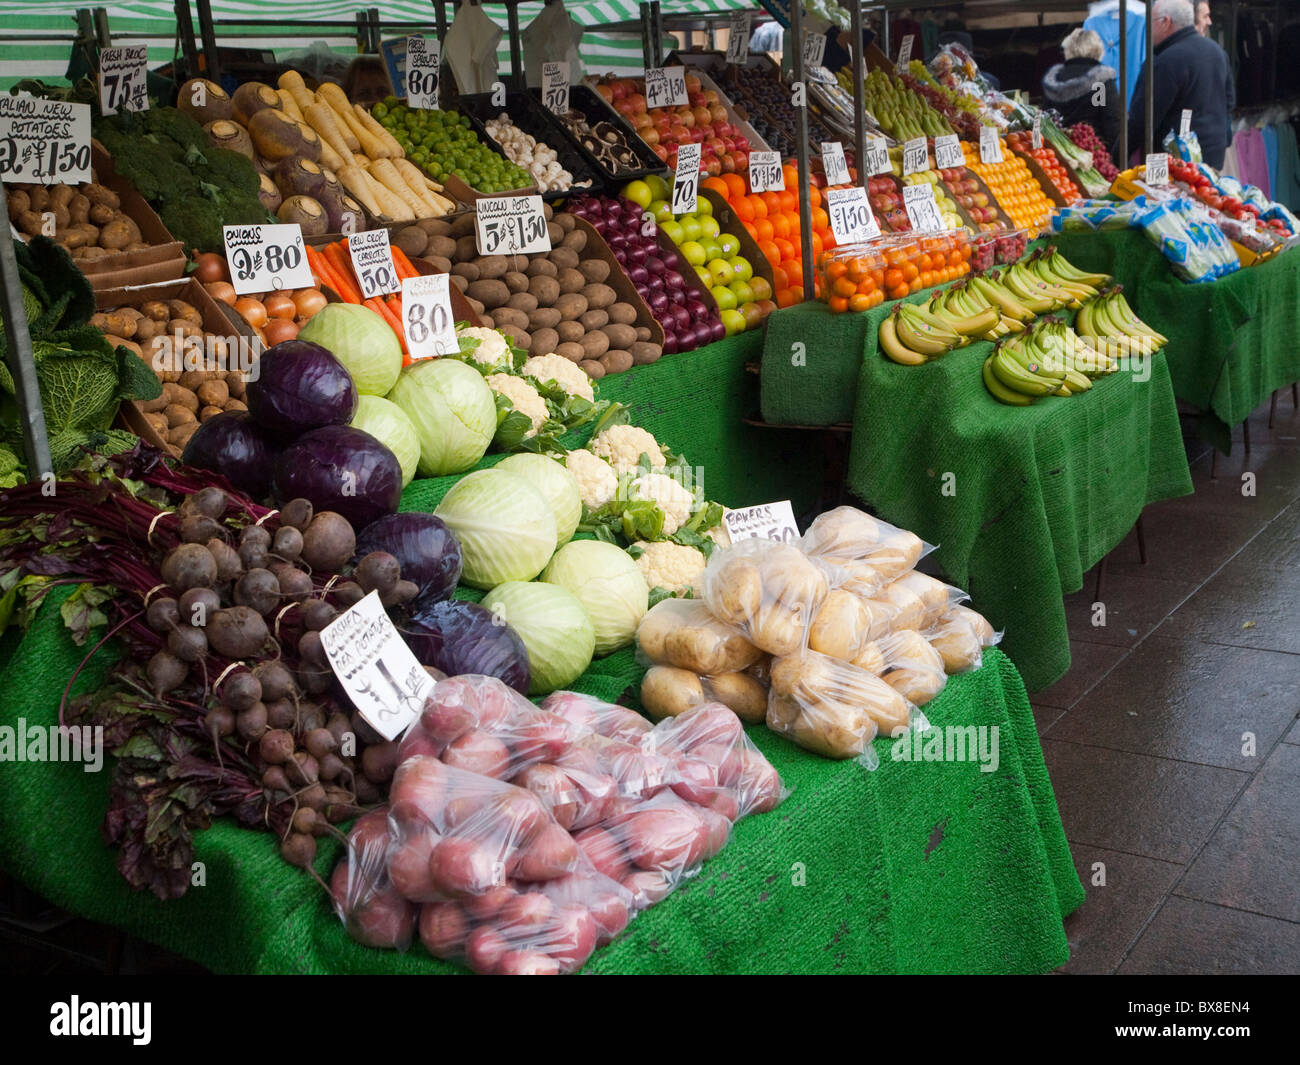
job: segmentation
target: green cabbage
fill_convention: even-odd
[[[298,339],[318,344],[331,352],[347,369],[359,393],[384,397],[393,387],[402,368],[402,352],[399,340],[389,325],[375,312],[364,306],[345,303],[330,303],[311,318],[298,334]]]
[[[557,552],[541,575],[540,580],[567,589],[581,603],[591,620],[595,635],[595,654],[604,655],[631,645],[638,626],[648,607],[649,589],[635,561],[618,546],[596,540],[578,540],[567,544]]]
[[[543,695],[569,685],[581,675],[590,664],[595,645],[595,638],[592,623],[581,603],[569,592],[555,585],[535,582],[511,581],[494,588],[482,601],[482,605],[506,623],[519,635],[528,653],[531,678],[529,695]]]
[[[405,367],[387,397],[404,411],[414,426],[420,445],[419,473],[423,476],[440,476],[468,471],[482,458],[497,428],[497,410],[493,392],[484,379],[476,370],[454,359],[423,359]]]
[[[433,512],[452,530],[460,545],[463,563],[462,581],[472,586],[487,589],[508,581],[529,581],[542,571],[554,552],[556,537],[555,519],[544,497],[524,477],[492,467],[469,474],[452,486]]]
[[[420,454],[420,446],[416,431],[410,420],[403,410],[391,401],[377,396],[362,394],[359,398],[356,412],[350,424],[370,434],[390,449],[398,460],[402,473],[402,483],[405,488],[414,478]]]
[[[576,479],[564,464],[546,455],[521,453],[509,456],[496,465],[495,469],[503,469],[524,477],[543,495],[555,516],[557,528],[557,549],[570,541],[582,516],[581,496]]]

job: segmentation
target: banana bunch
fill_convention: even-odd
[[[1024,329],[1023,323],[1004,319],[997,307],[963,285],[955,285],[933,295],[928,302],[921,304],[899,304],[891,315],[880,324],[878,339],[880,348],[892,361],[904,365],[918,365],[979,339],[995,339],[1015,329]]]
[[[982,374],[985,387],[995,399],[1007,405],[1026,406],[1046,396],[1071,396],[1092,389],[1092,378],[1115,372],[1119,364],[1090,346],[1059,319],[1042,319],[1026,332],[1004,337],[983,364]]]
[[[1138,318],[1129,305],[1118,285],[1104,290],[1080,309],[1076,322],[1078,333],[1084,338],[1098,342],[1096,346],[1108,351],[1115,350],[1127,355],[1151,355],[1167,344],[1167,339]]]

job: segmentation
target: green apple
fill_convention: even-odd
[[[712,206],[709,200],[705,196],[701,195],[697,198],[696,215],[707,216],[711,216],[713,212]]]
[[[733,279],[728,287],[735,296],[737,301],[737,306],[753,301],[754,297],[750,286],[743,280]]]
[[[718,257],[714,257],[706,264],[716,286],[725,286],[731,283],[734,277],[734,271],[731,264],[728,260]]]
[[[749,260],[742,256],[736,256],[732,258],[733,271],[736,279],[748,283],[753,276],[753,269]]]
[[[705,265],[695,265],[694,268],[703,285],[707,288],[712,286],[713,282],[712,275]]]
[[[687,214],[678,219],[678,223],[681,227],[684,238],[689,241],[696,241],[700,240],[702,233],[700,222],[694,215]]]
[[[738,306],[738,301],[735,295],[729,288],[722,284],[718,284],[711,288],[711,293],[720,310],[724,312],[730,310],[734,311]]]
[[[649,184],[642,180],[634,180],[626,185],[622,191],[624,197],[646,209],[655,198],[654,194]]]
[[[698,241],[704,249],[706,254],[706,258],[710,260],[723,257],[718,243],[714,238],[701,236]]]
[[[708,237],[717,238],[721,231],[720,227],[716,219],[707,215],[699,220],[702,234]]]
[[[726,309],[720,311],[720,317],[726,331],[726,335],[731,336],[744,331],[747,324],[745,316],[737,309]]]
[[[660,228],[664,234],[668,236],[676,245],[681,245],[685,239],[683,228],[681,224],[674,220],[670,220],[661,224]]]
[[[705,249],[695,240],[687,240],[678,246],[682,255],[691,266],[699,268],[703,266],[707,260]]]
[[[645,183],[650,189],[654,200],[665,200],[670,199],[671,190],[669,185],[662,176],[655,174],[646,176]]]
[[[671,209],[671,204],[667,200],[659,199],[651,202],[647,207],[655,219],[656,223],[662,224],[673,219],[673,213]]]
[[[718,238],[720,251],[723,257],[730,258],[738,254],[740,247],[740,243],[737,237],[731,234],[723,234]]]

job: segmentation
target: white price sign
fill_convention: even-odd
[[[725,61],[729,64],[743,64],[747,61],[749,53],[748,44],[751,36],[752,16],[751,12],[733,12],[730,16],[728,22],[728,42]]]
[[[827,39],[825,32],[818,32],[804,32],[803,48],[802,52],[805,71],[813,70],[822,66],[824,57]]]
[[[554,114],[565,115],[569,109],[570,72],[568,63],[552,62],[544,62],[542,69],[542,95],[544,106]]]
[[[982,126],[980,132],[980,152],[981,162],[985,164],[997,164],[1003,162],[1002,144],[996,128],[988,126]]]
[[[100,53],[99,94],[101,113],[105,115],[115,114],[120,111],[139,111],[148,109],[147,80],[147,46],[142,44],[129,46],[114,46],[101,49]]]
[[[935,200],[933,187],[928,183],[903,187],[903,192],[905,209],[914,231],[943,231],[945,226]]]
[[[828,186],[846,184],[851,181],[842,143],[838,142],[821,142],[821,153],[824,173]]]
[[[865,189],[859,186],[827,190],[827,210],[837,246],[865,242],[881,235],[879,225],[870,209]]]
[[[237,296],[276,290],[314,287],[316,283],[306,259],[303,237],[298,224],[267,224],[246,226],[223,226],[223,238],[233,286]]]
[[[1145,156],[1144,179],[1148,185],[1169,185],[1168,153],[1152,153]]]
[[[758,538],[792,543],[800,537],[790,500],[771,503],[724,511],[724,520],[731,542],[735,543],[747,539]]]
[[[879,135],[868,134],[866,138],[865,150],[866,162],[866,172],[869,177],[892,171],[886,138]]]
[[[700,177],[700,167],[702,152],[702,145],[696,142],[682,144],[678,147],[671,205],[672,213],[676,215],[695,213]]]
[[[16,183],[55,184],[80,184],[91,181],[91,124],[90,105],[38,99],[25,94],[19,95],[0,94],[0,181]]]
[[[476,225],[477,248],[481,255],[502,254],[530,254],[538,252],[549,252],[552,248],[541,195],[521,196],[486,197],[476,201],[477,220]]]
[[[908,65],[910,61],[914,42],[914,35],[909,34],[904,36],[901,43],[896,66],[896,70],[901,70]]]
[[[449,295],[450,275],[441,273],[407,278],[402,283],[402,307],[404,332],[408,351],[413,360],[457,353],[459,347]]]
[[[749,157],[749,179],[752,194],[768,191],[785,191],[784,177],[780,154],[774,151],[752,152]]]
[[[435,683],[397,631],[381,603],[376,589],[320,630],[321,643],[333,672],[364,719],[387,740],[396,739],[418,717]]]
[[[646,70],[645,79],[645,95],[647,108],[678,106],[687,106],[689,101],[685,81],[685,67],[676,66],[668,68],[651,68]]]
[[[408,36],[405,57],[405,70],[407,105],[413,109],[435,110],[439,108],[438,92],[440,75],[440,42],[437,38],[421,36]]]
[[[1031,146],[1033,150],[1039,150],[1042,146],[1042,118],[1041,114],[1035,114],[1031,136]]]
[[[388,230],[382,228],[349,234],[348,243],[352,267],[360,285],[363,300],[399,291],[401,286],[392,256]]]
[[[940,169],[960,168],[964,166],[964,156],[962,152],[958,135],[952,134],[935,138],[934,150],[936,167]]]
[[[906,176],[914,173],[930,169],[926,137],[919,137],[905,142],[903,154],[903,175]]]
[[[1179,130],[1179,137],[1185,136],[1190,132],[1193,113],[1192,109],[1183,109],[1181,112]]]

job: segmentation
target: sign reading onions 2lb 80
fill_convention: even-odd
[[[476,204],[476,239],[479,255],[506,254],[527,254],[550,251],[552,247],[541,195],[482,197]]]
[[[0,94],[0,181],[50,185],[62,182],[72,185],[91,181],[91,124],[90,105],[38,99],[25,94],[17,95]]]
[[[382,228],[349,234],[348,243],[352,266],[360,284],[363,300],[401,290],[401,284],[393,260],[388,230]]]
[[[270,224],[260,225],[223,227],[223,238],[233,286],[237,296],[283,289],[309,288],[316,284],[306,259],[301,228],[296,224]]]

